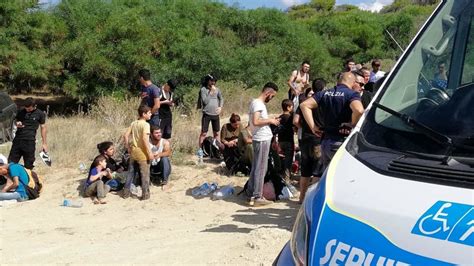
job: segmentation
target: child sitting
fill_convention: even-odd
[[[107,162],[105,156],[100,155],[95,158],[91,168],[89,172],[89,175],[86,181],[84,195],[87,197],[96,197],[94,200],[94,204],[104,204],[107,202],[104,199],[106,195],[110,190],[110,186],[106,185],[103,179],[108,179],[108,176],[110,176],[110,169],[106,168]]]

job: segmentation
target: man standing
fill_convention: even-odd
[[[294,97],[299,95],[303,93],[303,89],[305,85],[309,84],[309,77],[310,63],[307,61],[303,61],[299,70],[296,70],[292,71],[291,75],[287,83],[289,87],[288,96],[289,99],[293,100]]]
[[[46,114],[42,111],[36,108],[36,104],[34,99],[30,97],[25,99],[25,108],[19,111],[15,119],[16,123],[17,131],[14,139],[12,145],[8,160],[10,162],[18,164],[22,156],[23,158],[25,168],[33,169],[35,158],[35,147],[36,133],[38,128],[41,127],[42,149],[45,153],[47,152],[46,125]]]
[[[319,136],[323,133],[321,141],[321,157],[324,169],[326,169],[335,153],[334,148],[338,146],[348,134],[350,129],[355,126],[362,115],[364,111],[359,93],[353,90],[356,82],[355,76],[350,72],[344,72],[341,76],[336,87],[324,91],[318,92],[301,104],[300,108],[303,115],[308,126],[315,135]],[[314,122],[312,110],[317,108],[321,108],[322,114],[322,122],[324,125],[324,132],[321,132],[320,128]]]
[[[130,189],[134,176],[134,165],[137,161],[141,175],[142,193],[142,200],[148,200],[150,196],[149,186],[150,182],[150,161],[153,157],[149,144],[150,132],[150,126],[146,121],[150,119],[152,115],[150,108],[142,104],[138,109],[139,119],[131,123],[131,125],[127,130],[124,136],[125,145],[130,155],[129,170],[123,194],[123,198],[127,198],[131,195]]]
[[[279,126],[279,118],[269,118],[265,104],[267,103],[276,95],[278,88],[276,84],[268,81],[263,88],[259,97],[253,100],[250,105],[249,112],[249,121],[253,138],[252,147],[253,145],[253,158],[251,171],[246,192],[250,199],[249,206],[261,206],[270,204],[273,202],[266,200],[263,196],[263,190],[264,178],[266,174],[268,165],[268,158],[273,135],[269,125]]]
[[[381,78],[385,76],[385,72],[380,70],[381,68],[381,60],[379,59],[374,59],[371,64],[372,66],[372,72],[371,72],[369,81],[375,83]]]
[[[139,81],[141,85],[141,105],[147,105],[151,110],[152,115],[148,122],[151,125],[160,127],[160,119],[159,115],[160,103],[160,99],[161,91],[159,87],[152,83],[150,71],[147,69],[141,69],[139,72]]]
[[[153,126],[151,128],[150,146],[153,157],[152,158],[150,172],[151,170],[152,181],[162,186],[162,189],[165,190],[168,188],[168,183],[171,172],[171,166],[169,158],[171,154],[171,149],[169,141],[163,138],[161,129]]]
[[[160,98],[160,125],[162,136],[163,138],[168,140],[171,138],[172,130],[172,113],[171,109],[174,105],[173,92],[176,88],[177,82],[178,81],[169,79],[162,87]]]
[[[370,103],[373,97],[372,93],[368,91],[365,90],[366,81],[365,74],[364,70],[358,70],[352,72],[354,75],[356,79],[353,89],[360,94],[361,98],[361,101],[364,109],[366,109]]]
[[[209,123],[212,123],[213,136],[215,140],[218,137],[220,128],[220,121],[219,117],[223,107],[224,100],[220,91],[216,86],[217,79],[213,75],[209,74],[204,77],[203,82],[203,86],[200,90],[200,102],[202,109],[203,114],[201,122],[201,133],[199,139],[199,147],[202,147],[203,142],[206,137],[209,127]]]

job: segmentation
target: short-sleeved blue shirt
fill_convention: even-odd
[[[19,193],[21,197],[21,198],[25,199],[29,199],[28,198],[26,191],[25,185],[27,185],[29,181],[29,178],[27,173],[25,169],[22,165],[21,165],[13,163],[9,164],[9,175],[13,180],[14,176],[19,178],[19,182],[18,186],[15,190],[15,192]]]
[[[98,180],[100,179],[94,180],[96,181],[91,181],[91,176],[94,176],[98,174],[99,173],[97,168],[96,167],[92,167],[89,172],[89,174],[85,184],[85,188],[86,188],[90,185]]]
[[[360,94],[341,84],[333,88],[319,92],[313,95],[313,97],[318,104],[318,108],[322,108],[322,118],[324,126],[324,138],[338,139],[342,137],[338,132],[341,125],[343,123],[351,122],[352,111],[350,107],[351,102],[355,100],[361,100]]]
[[[151,86],[146,87],[142,86],[141,89],[142,104],[146,104],[148,107],[153,108],[154,104],[154,99],[156,98],[160,99],[161,91],[161,90],[157,85],[153,84],[149,85]],[[155,113],[154,115],[158,114],[159,113]]]

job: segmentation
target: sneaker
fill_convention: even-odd
[[[47,152],[43,151],[42,151],[39,153],[40,157],[44,163],[48,166],[51,166],[52,161],[50,157]]]
[[[248,201],[249,206],[254,206],[255,202],[255,198],[253,197],[251,197]]]
[[[257,207],[269,205],[273,203],[273,201],[266,200],[266,199],[262,197],[263,198],[258,198],[254,200],[254,206]]]

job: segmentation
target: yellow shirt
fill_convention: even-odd
[[[144,120],[137,120],[132,123],[130,127],[131,133],[130,143],[131,151],[131,155],[130,153],[131,158],[137,161],[144,161],[148,160],[147,153],[147,147],[144,145],[148,145],[148,142],[143,144],[142,138],[145,133],[149,136],[150,132],[150,125]]]

